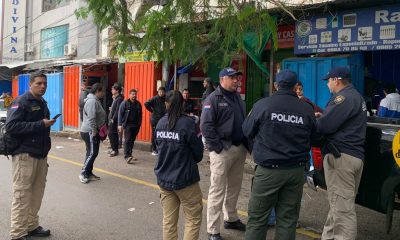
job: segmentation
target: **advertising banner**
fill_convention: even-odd
[[[389,50],[400,49],[400,4],[395,5],[383,6],[374,8],[362,9],[357,10],[333,13],[329,13],[322,16],[318,16],[305,20],[296,22],[295,41],[295,54],[309,54],[331,52],[371,51],[378,50]]]

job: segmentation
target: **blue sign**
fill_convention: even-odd
[[[329,14],[329,16],[319,16],[306,20],[296,22],[295,41],[295,54],[310,54],[332,52],[370,51],[379,50],[391,50],[400,49],[400,4],[395,5],[384,6],[373,8],[355,10]]]

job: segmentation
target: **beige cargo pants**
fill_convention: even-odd
[[[241,188],[243,176],[244,165],[247,151],[243,144],[242,144],[238,146],[233,145],[227,150],[224,149],[221,153],[211,152],[210,155],[210,165],[211,175],[210,180],[211,182],[208,195],[207,216],[207,232],[210,234],[215,234],[220,233],[220,225],[222,209],[224,216],[224,221],[233,222],[238,220],[237,208],[236,207],[238,198]]]
[[[352,240],[356,239],[357,233],[357,219],[355,209],[355,197],[356,197],[363,169],[363,164],[362,160],[342,153],[340,158],[336,158],[331,154],[327,154],[324,159],[324,166],[325,178],[328,190],[328,199],[330,208],[323,232],[321,240]]]
[[[12,157],[12,167],[13,189],[13,196],[11,214],[11,226],[10,235],[13,240],[21,237],[27,235],[28,231],[31,231],[35,229],[39,226],[39,221],[38,212],[40,208],[45,188],[46,180],[48,169],[47,158],[40,159],[34,158],[26,154],[19,154]]]
[[[179,209],[181,205],[184,212],[185,217],[185,221],[184,240],[195,240],[199,239],[199,235],[202,219],[202,195],[199,183],[196,183],[183,189],[171,191],[160,188],[161,198],[161,203],[163,210],[163,240],[178,240],[177,226],[179,217]]]

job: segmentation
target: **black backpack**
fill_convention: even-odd
[[[0,126],[0,155],[4,155],[6,156],[10,155],[17,149],[19,145],[19,140],[18,142],[17,138],[11,136],[10,134],[6,133],[5,127],[5,123]]]

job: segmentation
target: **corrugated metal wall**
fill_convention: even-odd
[[[65,66],[64,69],[64,112],[63,110],[64,126],[66,127],[75,128],[79,128],[79,110],[78,106],[80,90],[81,66]]]
[[[6,92],[11,92],[12,88],[12,84],[11,81],[5,80],[1,80],[0,83],[0,91],[1,93]]]
[[[124,94],[127,99],[130,90],[134,88],[138,90],[138,99],[142,105],[143,114],[142,125],[139,133],[137,139],[141,141],[151,141],[150,113],[146,110],[143,104],[147,100],[152,97],[156,94],[156,78],[159,77],[158,70],[154,62],[130,62],[125,64],[125,75]]]
[[[18,95],[22,95],[23,94],[27,91],[29,90],[29,82],[30,74],[21,74],[19,75],[18,76]]]
[[[15,98],[18,96],[19,87],[18,87],[19,85],[18,78],[16,75],[12,80],[12,97]]]
[[[44,96],[44,98],[47,102],[51,115],[50,117],[52,117],[56,115],[57,114],[62,113],[62,105],[64,93],[63,88],[64,90],[63,83],[63,74],[61,73],[55,73],[53,74],[47,74],[47,90]],[[63,128],[63,116],[60,116],[52,127],[51,126],[51,131],[55,131],[57,132],[62,130]]]
[[[349,66],[352,78],[352,83],[361,94],[364,94],[364,63],[362,54],[355,54],[351,55],[340,56],[321,58],[299,58],[287,59],[283,61],[283,69],[289,69],[297,73],[299,79],[303,84],[304,96],[308,98],[320,107],[324,108],[329,100],[331,95],[325,81],[321,80],[332,67],[341,66]]]
[[[246,100],[245,98],[246,108],[247,112],[249,112],[252,108],[255,102],[262,98],[266,88],[268,91],[269,79],[262,72],[252,59],[251,60],[248,56],[247,63],[247,69],[246,92]]]

